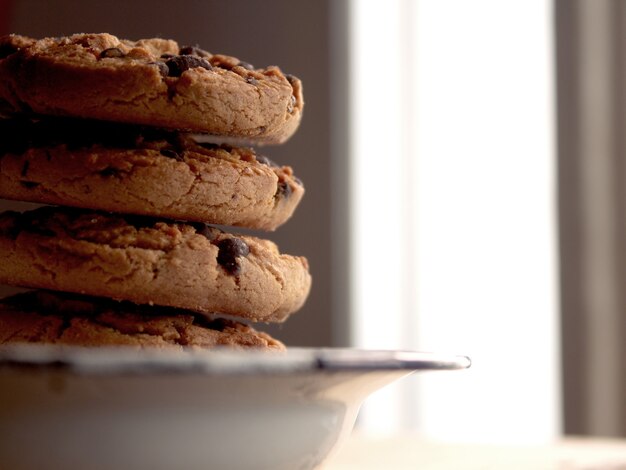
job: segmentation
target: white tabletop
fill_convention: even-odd
[[[372,470],[377,469],[410,470],[528,470],[626,470],[626,440],[611,440],[568,438],[547,445],[498,445],[432,442],[415,436],[401,436],[390,438],[379,438],[357,435],[352,436],[349,440],[329,462],[324,470]]]

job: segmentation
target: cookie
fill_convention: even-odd
[[[33,291],[0,300],[0,345],[22,343],[52,344],[89,347],[116,346],[132,346],[138,348],[202,348],[227,347],[236,349],[257,348],[264,350],[285,350],[284,344],[242,323],[220,318],[212,319],[177,309],[162,307],[139,306],[125,302],[121,303],[88,297],[45,291]]]
[[[48,119],[40,121],[20,120],[0,120],[0,198],[95,209],[113,212],[138,214],[267,230],[274,230],[290,218],[304,193],[303,184],[294,176],[290,167],[280,167],[251,149],[196,143],[190,134],[122,124],[71,119]]]
[[[196,47],[180,47],[174,40],[158,39],[126,40],[105,33],[101,34],[78,34],[67,37],[37,40],[17,35],[0,37],[0,99],[10,112],[69,116],[150,125],[207,134],[230,140],[261,144],[278,144],[287,140],[298,128],[303,108],[302,87],[299,79],[282,73],[278,67],[256,68],[233,57],[210,53]]]
[[[0,282],[12,285],[79,293],[125,300],[140,304],[151,304],[176,307],[204,313],[220,313],[252,321],[281,322],[302,306],[309,292],[311,279],[306,258],[281,254],[274,243],[254,237],[230,234],[204,224],[177,223],[142,217],[135,217],[64,208],[43,207],[26,213],[7,212],[0,215]]]

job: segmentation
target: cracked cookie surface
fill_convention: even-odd
[[[80,34],[59,38],[46,38],[39,40],[17,35],[0,37],[0,98],[7,112],[70,116],[149,125],[208,134],[231,141],[247,142],[252,145],[278,144],[287,140],[298,128],[304,104],[300,79],[284,73],[277,67],[256,68],[233,57],[208,52],[196,47],[181,47],[175,41],[155,38],[131,41],[103,34]]]
[[[39,121],[19,120],[0,120],[0,133],[3,137],[0,147],[0,197],[25,201],[162,217],[273,231],[290,218],[304,194],[304,187],[290,167],[277,165],[252,149],[210,144],[197,143],[190,134],[122,124],[70,119],[48,119]]]
[[[6,212],[0,215],[0,282],[12,285],[78,293],[130,301],[136,303],[176,307],[204,313],[219,313],[254,321],[281,322],[302,306],[310,290],[311,279],[306,258],[281,254],[275,244],[270,241],[248,236],[230,234],[205,224],[178,223],[137,216],[126,216],[74,209],[44,207],[24,213]]]
[[[32,291],[0,300],[0,344],[28,343],[65,345],[91,347],[114,346],[132,346],[138,348],[203,348],[226,347],[238,349],[255,348],[265,350],[285,350],[284,345],[268,335],[240,322],[219,318],[213,319],[193,314],[184,310],[162,307],[139,306],[126,302],[117,302],[98,298],[46,291]]]

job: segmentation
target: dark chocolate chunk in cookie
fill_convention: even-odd
[[[45,217],[40,218],[32,214],[32,210],[31,212],[26,212],[19,214],[15,221],[15,224],[11,234],[15,239],[19,233],[23,231],[47,237],[54,237],[57,235],[55,231],[50,228],[45,226],[46,222]]]
[[[101,170],[98,173],[102,176],[106,178],[113,177],[117,176],[120,172],[114,168],[108,167]]]
[[[239,275],[241,272],[241,266],[239,263],[238,258],[245,257],[249,254],[249,247],[242,239],[236,238],[228,238],[220,241],[217,245],[219,249],[217,260],[220,265],[231,275]]]
[[[115,47],[113,48],[104,49],[100,54],[100,58],[120,58],[125,56],[125,54],[118,48]]]
[[[270,167],[274,167],[277,168],[278,166],[277,164],[267,157],[263,155],[256,155],[256,160],[260,163],[264,164]]]
[[[240,61],[237,65],[244,68],[248,70],[253,70],[256,68],[251,64],[249,63],[244,61]]]
[[[184,71],[194,68],[200,67],[208,70],[212,70],[211,64],[203,58],[192,55],[181,55],[170,58],[166,63],[169,70],[169,76],[174,77],[180,77]]]
[[[182,55],[189,55],[207,58],[211,57],[210,53],[196,46],[185,46],[181,48],[180,47],[179,54]]]
[[[3,59],[16,52],[19,50],[16,46],[7,42],[5,43],[0,44],[0,59]]]
[[[291,98],[290,102],[287,107],[287,109],[288,113],[292,113],[297,102],[296,97],[292,95]]]
[[[223,231],[215,227],[206,224],[200,223],[195,223],[191,225],[193,225],[197,233],[203,236],[213,243]]]
[[[289,197],[292,191],[292,189],[290,185],[285,181],[279,181],[278,185],[277,186],[276,198],[285,198]]]
[[[178,161],[184,161],[184,158],[176,151],[172,149],[165,148],[160,150],[160,154],[166,157],[174,159]]]
[[[168,76],[170,72],[169,68],[166,64],[165,62],[155,61],[157,62],[152,62],[148,65],[153,65],[157,67],[161,76],[166,77]],[[174,57],[172,56],[171,56],[169,57]]]

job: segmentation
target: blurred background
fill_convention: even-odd
[[[164,1],[0,0],[0,34],[11,32],[38,37],[105,31],[129,39],[159,36],[239,58],[259,66],[274,64],[303,79],[306,105],[301,129],[286,145],[262,149],[272,160],[292,166],[308,191],[292,220],[269,236],[287,253],[307,255],[315,281],[307,306],[283,325],[266,329],[290,345],[429,350],[467,354],[474,360],[470,371],[419,375],[384,390],[367,402],[358,424],[367,431],[384,433],[413,430],[435,438],[472,441],[544,442],[562,434],[626,436],[626,392],[625,343],[620,337],[626,330],[626,226],[625,99],[626,4],[621,0],[259,0]]]

